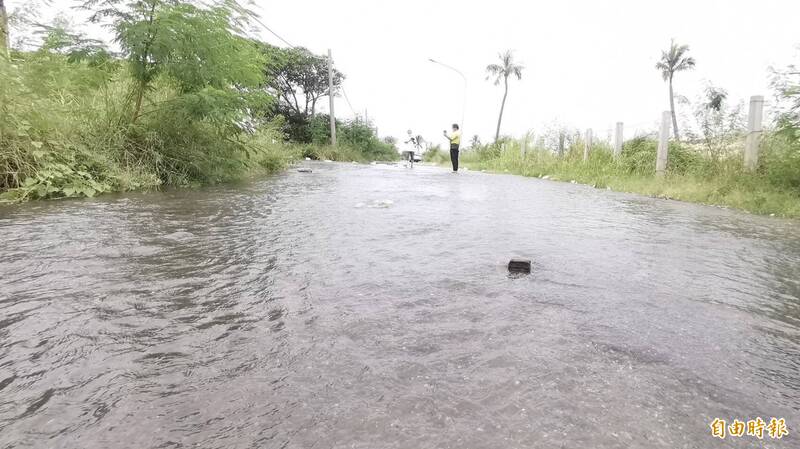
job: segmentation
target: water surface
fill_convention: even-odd
[[[318,164],[312,174],[291,171],[253,183],[202,190],[108,196],[91,200],[39,202],[0,209],[0,447],[107,448],[633,448],[800,447],[800,227],[797,222],[763,218],[715,208],[653,199],[543,180],[468,172],[454,175],[438,168]],[[709,424],[715,417],[744,419],[785,417],[791,434],[785,439],[711,438]],[[510,277],[503,266],[515,255],[534,259],[534,274]]]

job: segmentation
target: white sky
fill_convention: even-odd
[[[694,100],[707,80],[728,90],[733,102],[761,93],[770,101],[772,93],[768,87],[768,67],[798,62],[800,0],[673,0],[667,3],[647,0],[459,1],[427,1],[328,0],[278,1],[254,0],[263,22],[288,41],[321,54],[331,47],[337,68],[346,73],[345,89],[354,109],[362,115],[367,108],[381,135],[403,136],[409,128],[435,142],[448,125],[461,119],[463,83],[459,75],[428,61],[431,57],[460,69],[468,78],[465,136],[479,134],[484,142],[492,139],[503,90],[485,79],[485,66],[496,61],[498,52],[511,48],[525,68],[522,81],[512,80],[501,133],[517,136],[556,122],[577,128],[593,128],[596,136],[604,139],[616,121],[626,122],[626,139],[639,130],[654,128],[662,110],[668,109],[667,86],[653,67],[672,37],[691,46],[690,54],[698,61],[695,71],[676,75],[676,92]],[[353,113],[344,98],[336,98],[337,116],[352,117]],[[68,10],[69,0],[56,0],[49,13]],[[265,30],[260,36],[269,43],[282,44]],[[12,9],[24,0],[6,1]]]

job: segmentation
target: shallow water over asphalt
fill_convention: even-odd
[[[112,196],[91,200],[32,203],[0,210],[0,447],[129,448],[184,447],[223,448],[624,448],[800,447],[800,223],[521,177],[464,173],[453,175],[441,169],[318,163],[311,174],[291,171],[258,182],[203,190]],[[744,419],[785,417],[790,435],[782,439],[712,438],[709,425],[714,418]],[[535,263],[532,276],[510,277],[503,266],[513,256],[530,257]]]

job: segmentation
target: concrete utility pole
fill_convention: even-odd
[[[762,132],[762,119],[764,96],[752,96],[750,100],[750,105],[748,121],[748,132],[746,139],[744,158],[744,166],[746,170],[753,171],[757,168],[760,139]]]
[[[592,129],[587,129],[585,135],[584,149],[583,160],[584,162],[588,161],[592,145],[593,135]]]
[[[623,122],[616,122],[616,128],[614,146],[614,150],[613,154],[615,158],[620,157],[622,151],[623,141]]]
[[[4,0],[0,0],[0,52],[8,58],[10,59],[10,42],[8,26],[8,19],[7,12],[6,8],[4,4]]]
[[[330,110],[329,114],[330,118],[331,138],[331,146],[337,146],[336,129],[335,117],[334,108],[334,98],[333,67],[332,54],[331,49],[328,49],[328,68],[329,90]]]
[[[529,135],[530,134],[526,133],[523,138],[522,143],[520,147],[520,157],[524,159],[526,155],[528,143]]]
[[[664,176],[667,167],[668,155],[668,149],[671,121],[672,119],[670,111],[664,111],[662,114],[662,120],[657,153],[656,168],[656,175],[660,177]]]

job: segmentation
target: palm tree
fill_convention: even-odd
[[[676,140],[679,140],[679,135],[675,109],[674,103],[673,82],[674,73],[681,71],[690,70],[694,68],[695,64],[695,59],[685,54],[689,51],[689,45],[679,45],[672,39],[669,51],[662,51],[661,60],[655,65],[656,69],[660,70],[664,81],[669,81],[670,106],[673,124],[673,129]]]
[[[495,86],[499,85],[502,79],[504,86],[504,94],[499,115],[496,132],[495,143],[499,139],[500,129],[506,100],[508,92],[508,78],[513,75],[519,80],[521,79],[523,66],[514,62],[513,54],[511,50],[507,50],[506,52],[498,55],[502,64],[491,64],[486,67],[487,75],[487,79],[494,77],[494,82]]]

